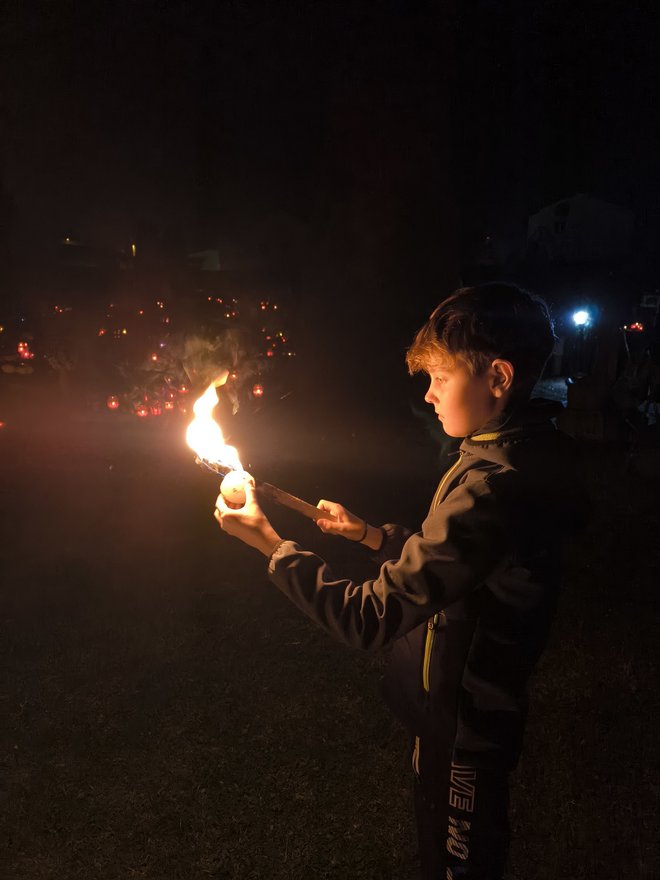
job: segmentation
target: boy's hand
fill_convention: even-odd
[[[222,529],[229,534],[261,552],[266,556],[270,556],[275,547],[280,542],[280,537],[274,530],[258,504],[256,497],[254,480],[251,476],[245,482],[245,490],[246,500],[244,505],[239,508],[228,505],[221,493],[217,497],[214,516]]]
[[[366,521],[347,510],[344,506],[338,503],[321,499],[316,506],[321,510],[326,511],[335,519],[317,519],[317,526],[325,533],[338,535],[355,542],[363,540],[366,534],[367,526]]]

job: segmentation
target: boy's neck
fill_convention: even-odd
[[[513,391],[505,400],[502,407],[493,416],[487,423],[482,426],[470,436],[488,433],[495,433],[512,428],[518,420],[518,417],[529,403],[529,396],[525,394],[516,395]]]

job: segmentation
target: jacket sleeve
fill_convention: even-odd
[[[329,633],[350,646],[370,650],[379,648],[398,638],[477,587],[497,568],[509,551],[509,541],[495,497],[484,480],[459,484],[425,520],[422,532],[411,535],[405,543],[399,559],[383,563],[378,578],[360,584],[336,576],[321,558],[290,541],[281,541],[271,556],[268,569],[271,580],[298,608]]]
[[[374,553],[374,559],[380,565],[389,560],[398,559],[407,540],[413,534],[411,530],[396,524],[387,523],[380,527],[383,535],[383,542],[379,550]]]

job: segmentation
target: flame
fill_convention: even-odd
[[[213,418],[212,413],[218,402],[216,388],[226,382],[228,374],[226,370],[221,376],[212,382],[203,394],[195,402],[193,406],[194,417],[186,432],[186,442],[200,458],[210,462],[224,465],[239,470],[243,470],[237,450],[233,447],[226,444],[221,428]]]

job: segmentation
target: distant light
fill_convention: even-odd
[[[580,327],[588,325],[590,323],[591,317],[588,311],[584,310],[577,310],[573,315],[573,321],[576,326]]]
[[[166,400],[163,405],[165,410],[168,411],[173,411],[175,406],[173,401],[171,400]]]
[[[3,325],[0,325],[0,333],[4,332],[5,328]]]
[[[144,310],[142,309],[140,309],[138,313],[140,317],[144,315]]]
[[[264,387],[260,384],[255,384],[252,389],[252,393],[254,397],[259,397],[263,396],[264,392]]]
[[[160,416],[162,413],[160,403],[156,402],[151,405],[151,415],[154,416]]]
[[[268,349],[266,353],[267,357],[272,357],[274,356],[274,352],[272,349]]]
[[[26,342],[19,342],[17,346],[17,352],[22,360],[30,360],[34,358],[34,353],[30,351],[29,344]]]
[[[140,405],[135,408],[135,415],[141,418],[146,418],[149,414],[149,407],[142,405]]]
[[[152,353],[151,356],[151,361],[155,362],[158,361],[158,354],[156,353]]]
[[[118,409],[120,404],[118,397],[112,395],[107,398],[107,406],[110,410],[114,410]]]
[[[127,335],[127,330],[126,328],[122,328],[121,333],[123,335]]]
[[[635,322],[631,324],[625,329],[636,332],[644,332],[644,324],[640,322]]]
[[[136,245],[137,244],[133,243],[131,245],[131,252],[133,257],[137,256],[136,255]]]
[[[105,335],[106,331],[106,329],[102,327],[103,328],[99,328],[98,332],[98,336],[101,337]]]

